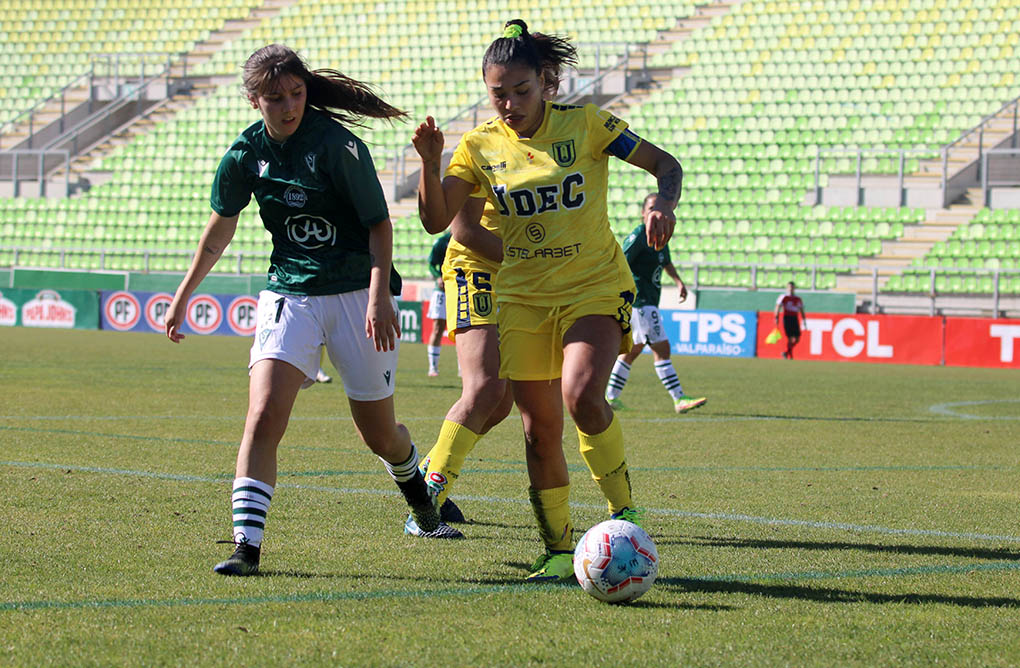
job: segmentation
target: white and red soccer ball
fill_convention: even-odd
[[[619,603],[635,600],[649,590],[657,577],[658,569],[658,555],[656,546],[646,532],[634,523],[621,520],[607,520],[591,528],[582,536],[574,550],[573,564],[576,577],[583,590],[600,601]]]

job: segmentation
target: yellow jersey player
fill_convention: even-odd
[[[547,63],[575,64],[577,51],[565,38],[528,32],[525,22],[515,19],[488,48],[481,63],[484,81],[497,117],[463,136],[444,178],[439,178],[443,136],[430,117],[416,129],[413,142],[423,162],[419,186],[419,211],[427,231],[442,231],[472,193],[483,193],[499,215],[498,228],[503,244],[503,261],[495,281],[500,347],[500,376],[508,378],[523,421],[530,487],[529,494],[545,548],[527,575],[530,581],[566,580],[572,577],[572,531],[568,505],[569,479],[562,446],[563,404],[577,426],[581,454],[606,499],[613,518],[636,521],[620,425],[603,395],[616,356],[630,349],[630,313],[635,287],[623,254],[611,231],[606,206],[609,156],[616,156],[657,176],[659,190],[645,221],[649,244],[659,249],[668,242],[675,224],[674,210],[679,198],[683,170],[675,158],[631,132],[624,121],[594,106],[559,105],[542,100]]]
[[[462,381],[462,394],[447,413],[435,445],[422,462],[426,481],[436,498],[444,524],[434,531],[423,531],[409,513],[404,526],[405,533],[425,538],[461,538],[463,534],[446,524],[464,521],[463,513],[449,497],[452,486],[459,477],[463,463],[480,438],[509,414],[514,402],[507,382],[499,377],[499,344],[493,283],[500,266],[501,243],[492,233],[494,217],[483,198],[470,198],[452,224],[452,235],[442,268],[446,299],[446,320],[449,333],[455,344]],[[467,241],[476,247],[486,248],[485,241],[479,241],[481,231],[490,237],[486,252],[478,252],[461,242]]]

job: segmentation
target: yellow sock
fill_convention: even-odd
[[[579,429],[580,452],[591,472],[592,477],[599,486],[608,503],[610,513],[615,513],[627,507],[633,507],[628,469],[624,456],[623,433],[615,413],[611,423],[604,432],[596,435],[586,434]]]
[[[538,525],[541,538],[550,550],[563,551],[572,550],[572,531],[568,501],[569,497],[569,484],[562,487],[539,490],[529,487],[529,496]]]
[[[427,456],[427,471],[425,477],[426,481],[430,486],[439,490],[438,500],[441,505],[449,495],[451,486],[457,479],[466,456],[472,451],[480,436],[462,425],[445,419],[437,440]]]

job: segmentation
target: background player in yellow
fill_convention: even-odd
[[[577,426],[582,455],[615,517],[636,521],[620,426],[603,395],[616,355],[629,349],[629,318],[635,287],[621,250],[610,229],[605,205],[610,154],[655,174],[660,188],[646,220],[649,244],[660,249],[672,235],[683,170],[675,158],[629,131],[625,122],[593,105],[578,107],[542,101],[547,63],[576,64],[576,49],[561,37],[529,33],[523,21],[509,21],[502,36],[491,44],[483,57],[482,70],[489,98],[498,116],[463,136],[444,179],[439,178],[443,137],[430,116],[416,131],[413,142],[423,161],[419,187],[419,211],[427,231],[441,231],[473,192],[482,191],[500,214],[498,230],[503,240],[503,261],[496,280],[502,377],[509,377],[524,427],[531,501],[546,549],[532,566],[528,580],[565,580],[572,577],[572,538],[568,504],[569,478],[562,448],[563,404]]]
[[[464,462],[480,438],[508,415],[514,403],[508,383],[499,376],[499,348],[495,296],[492,285],[502,262],[502,243],[495,231],[499,216],[481,191],[477,197],[470,197],[451,223],[453,238],[448,247],[443,265],[448,326],[455,343],[462,380],[462,394],[448,412],[435,445],[422,462],[427,483],[437,495],[443,525],[439,531],[423,532],[410,514],[405,523],[405,533],[424,537],[457,538],[463,535],[446,524],[465,521],[462,512],[449,497],[451,487],[458,478]],[[558,91],[560,79],[559,63],[548,63],[544,72],[545,98],[553,98]]]

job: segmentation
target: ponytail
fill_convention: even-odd
[[[291,75],[304,81],[307,91],[307,105],[324,113],[348,125],[362,125],[365,117],[390,119],[407,117],[407,113],[389,104],[376,95],[369,85],[331,69],[309,70],[298,54],[288,47],[278,44],[272,44],[255,51],[243,65],[243,80],[245,92],[249,98],[254,98],[272,89],[281,76]]]
[[[529,33],[526,23],[520,19],[514,19],[505,24],[503,35],[492,42],[483,56],[482,68],[483,76],[490,65],[504,65],[519,64],[526,65],[545,78],[545,93],[554,95],[559,87],[562,70],[565,66],[575,67],[578,61],[576,48],[565,37],[540,33]]]

